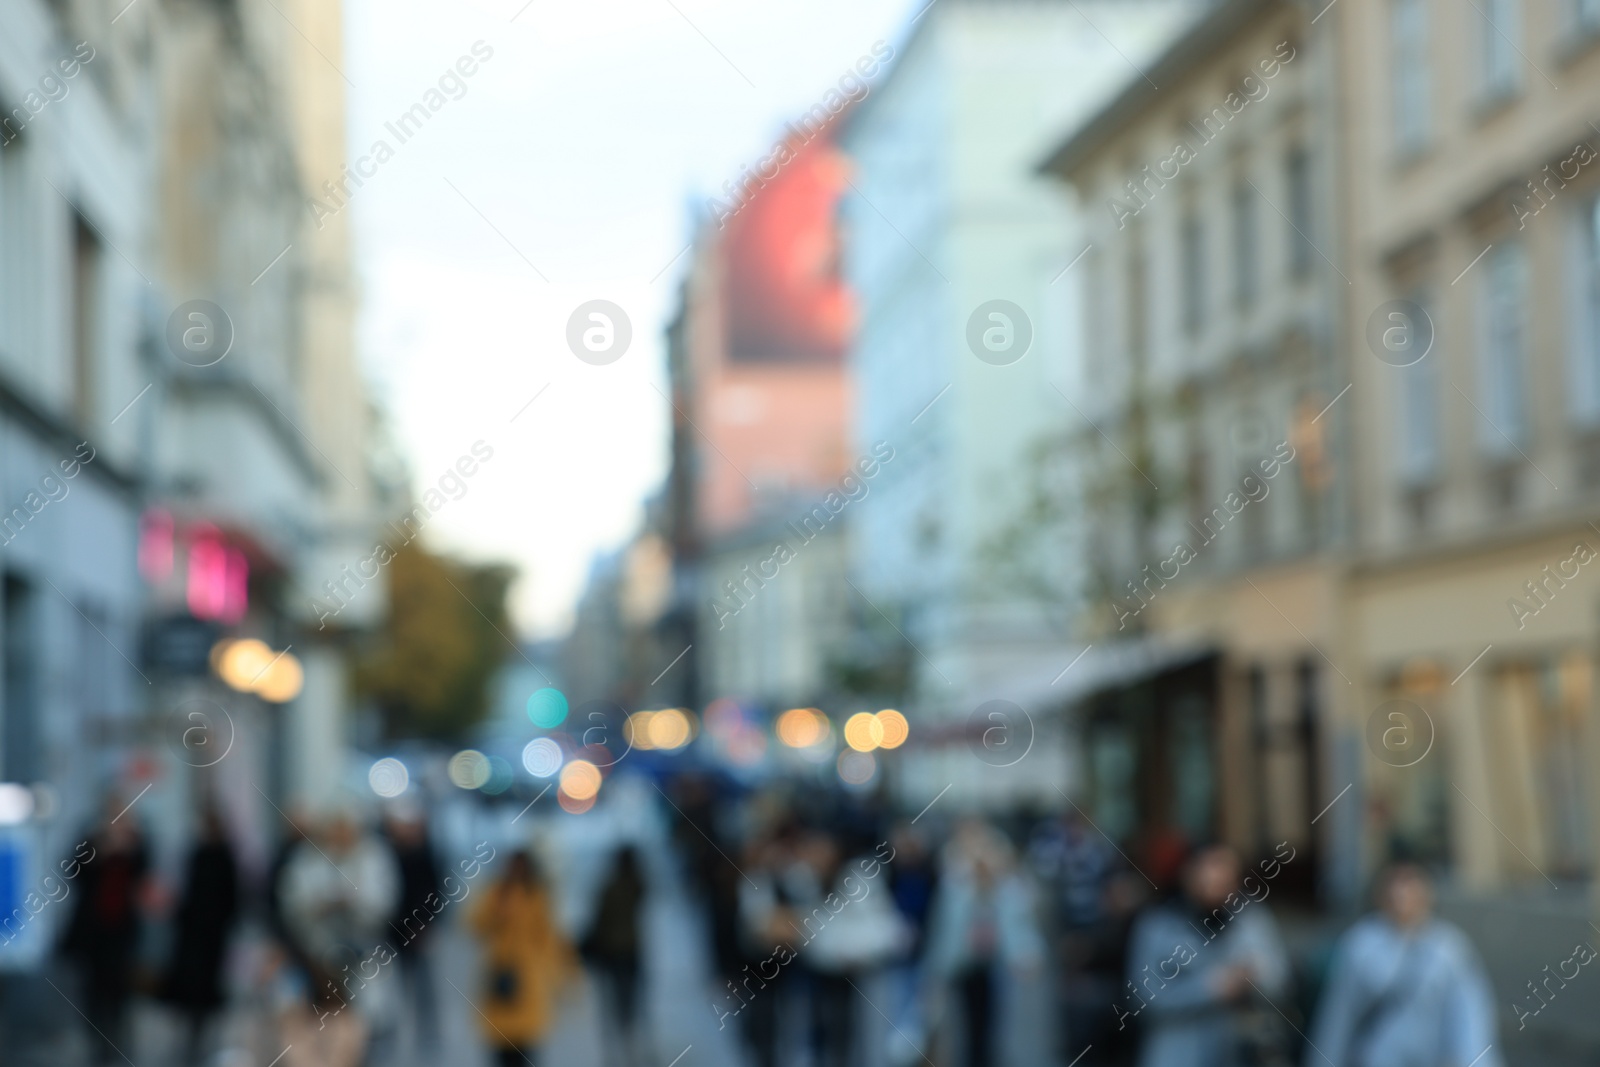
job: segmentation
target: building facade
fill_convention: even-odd
[[[1531,0],[1464,12],[1426,0],[1360,1],[1324,19],[1339,41],[1346,106],[1338,136],[1346,154],[1339,214],[1348,221],[1339,257],[1350,279],[1345,331],[1350,354],[1352,457],[1358,474],[1360,555],[1349,593],[1352,674],[1363,698],[1345,729],[1357,737],[1379,716],[1411,754],[1369,749],[1364,795],[1367,865],[1379,861],[1392,842],[1451,871],[1463,896],[1460,915],[1510,977],[1500,1004],[1514,1049],[1538,1062],[1556,1062],[1571,1048],[1593,1048],[1600,1031],[1578,1004],[1556,1002],[1520,1027],[1510,1012],[1554,945],[1591,937],[1600,825],[1595,769],[1600,733],[1593,682],[1600,631],[1600,591],[1588,565],[1600,547],[1600,469],[1595,462],[1600,399],[1600,132],[1600,22],[1592,5]]]
[[[1088,519],[1086,563],[1097,579],[1080,624],[1104,654],[1131,643],[1153,649],[1150,669],[1083,692],[1089,793],[1115,833],[1146,839],[1225,837],[1249,856],[1287,839],[1305,856],[1296,871],[1303,887],[1315,882],[1320,857],[1312,821],[1355,770],[1327,726],[1333,708],[1352,699],[1353,676],[1341,666],[1346,487],[1336,474],[1334,402],[1345,382],[1337,331],[1345,281],[1322,248],[1332,248],[1328,94],[1331,59],[1296,4],[1234,0],[1213,7],[1161,56],[1138,78],[1053,153],[1046,167],[1074,184],[1084,216],[1088,247],[1081,272],[1084,344],[1074,380],[1083,401],[1067,431]]]
[[[58,915],[17,920],[26,895],[74,844],[70,837],[95,810],[99,793],[80,784],[107,781],[122,772],[127,743],[153,702],[148,680],[140,671],[143,595],[135,564],[142,493],[142,441],[136,419],[122,415],[146,383],[142,348],[149,265],[141,253],[151,214],[135,126],[137,61],[125,37],[83,36],[49,4],[24,1],[0,11],[0,363],[0,566],[3,570],[0,629],[0,780],[5,782],[0,845],[5,871],[0,890],[0,969],[34,966],[48,949]]]
[[[861,304],[860,327],[850,355],[858,396],[853,428],[857,448],[886,441],[896,453],[855,520],[851,575],[870,608],[893,620],[912,676],[905,705],[930,726],[957,727],[989,699],[1008,699],[1037,720],[1062,703],[1050,683],[1083,647],[1073,634],[1074,608],[1084,594],[1079,508],[1039,508],[1061,474],[1051,442],[1055,428],[1082,400],[1065,373],[1076,355],[1071,326],[1078,314],[1071,277],[1083,242],[1078,211],[1035,166],[1063,131],[1082,121],[1177,30],[1186,16],[1182,4],[963,3],[932,5],[915,23],[889,71],[849,117],[840,140],[854,167],[844,210],[847,230],[846,275]],[[958,729],[949,732],[951,751],[907,758],[910,790],[932,797],[955,777],[955,803],[997,795],[979,780]],[[1065,753],[1055,750],[994,772],[1013,788],[1058,805]],[[1024,693],[1013,688],[1018,677],[1042,679]]]
[[[5,112],[0,159],[0,389],[6,421],[0,459],[9,508],[0,550],[4,571],[0,778],[14,803],[4,813],[0,916],[7,916],[95,819],[125,805],[149,833],[159,865],[176,864],[203,801],[219,805],[247,870],[264,864],[286,806],[331,801],[345,776],[346,641],[363,619],[354,611],[323,633],[306,594],[370,551],[377,499],[369,470],[370,408],[355,365],[347,234],[337,219],[319,229],[306,203],[313,173],[339,173],[343,150],[339,4],[140,4],[113,11],[98,3],[25,0],[0,14],[0,100]],[[3,967],[36,966],[66,910],[60,908],[1,941]],[[258,638],[272,659],[243,678],[222,666],[220,641]],[[381,581],[364,595],[372,616],[383,608]]]
[[[683,288],[681,316],[668,341],[677,422],[673,480],[682,479],[679,506],[691,520],[677,540],[693,546],[683,564],[694,643],[696,694],[703,703],[726,697],[760,715],[837,696],[833,667],[849,644],[856,618],[847,599],[845,547],[859,489],[840,489],[841,483],[866,485],[848,445],[854,385],[843,357],[855,323],[855,303],[839,272],[837,206],[849,177],[830,122],[784,137],[790,156],[775,175],[745,189],[737,213],[704,221]]]

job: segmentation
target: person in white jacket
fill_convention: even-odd
[[[1485,972],[1468,938],[1458,927],[1432,916],[1433,894],[1426,872],[1411,863],[1393,866],[1379,882],[1379,912],[1357,922],[1341,939],[1307,1050],[1305,1064],[1338,1067],[1500,1067],[1494,1005]]]
[[[399,895],[399,871],[391,849],[374,834],[363,832],[350,812],[340,810],[329,818],[319,839],[307,839],[296,846],[285,873],[284,903],[287,923],[308,955],[310,994],[320,1030],[354,1003],[363,1023],[381,1035],[392,1028],[394,1011],[387,993],[395,955],[388,923]]]
[[[1183,892],[1175,900],[1147,911],[1135,924],[1130,942],[1128,974],[1116,1009],[1119,1027],[1136,1026],[1141,1030],[1139,1067],[1231,1067],[1250,1060],[1246,1045],[1272,1041],[1273,1016],[1291,977],[1289,963],[1274,917],[1264,902],[1269,890],[1266,877],[1255,875],[1242,879],[1239,856],[1226,844],[1197,848],[1184,867]]]
[[[996,1025],[1005,984],[1020,975],[1034,977],[1043,964],[1044,946],[1035,921],[1036,903],[1028,883],[1017,870],[1010,844],[992,827],[974,820],[963,825],[945,850],[939,886],[933,901],[928,937],[927,962],[934,976],[944,981],[960,1004],[966,1045],[962,1062],[968,1067],[986,1067],[995,1061]]]

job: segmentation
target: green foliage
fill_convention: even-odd
[[[356,681],[359,694],[381,708],[388,735],[452,740],[480,720],[488,710],[490,683],[511,649],[505,596],[516,573],[504,565],[472,566],[432,554],[413,543],[400,550],[386,569],[389,582],[389,611],[375,648],[358,665]]]

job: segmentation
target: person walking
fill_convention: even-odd
[[[1327,987],[1315,1021],[1305,1063],[1337,1067],[1388,1067],[1392,1065],[1450,1065],[1500,1067],[1494,1003],[1485,971],[1468,937],[1457,926],[1432,917],[1433,891],[1426,872],[1412,863],[1394,864],[1380,879],[1377,897],[1379,911],[1357,922],[1340,940]]]
[[[122,1062],[128,1042],[128,1010],[134,986],[134,965],[141,929],[140,898],[149,866],[148,849],[135,818],[114,795],[107,803],[107,820],[91,837],[92,854],[82,867],[76,904],[66,929],[62,948],[78,965],[82,974],[85,1018],[91,1028],[95,1063]]]
[[[890,1012],[896,1037],[891,1060],[897,1067],[905,1067],[920,1061],[926,1028],[925,979],[927,971],[927,949],[933,902],[937,898],[938,874],[933,857],[921,833],[908,822],[900,822],[890,837],[892,862],[888,864],[888,888],[895,905],[911,933],[906,953],[891,969],[890,982],[892,1000]]]
[[[436,1051],[439,1043],[438,1013],[431,962],[433,935],[431,920],[441,887],[440,874],[427,827],[426,817],[420,806],[410,805],[391,810],[385,821],[386,836],[394,854],[399,877],[398,909],[389,924],[398,958],[400,974],[414,1017],[418,1051]]]
[[[1081,811],[1074,808],[1040,828],[1030,847],[1030,857],[1047,890],[1051,940],[1054,950],[1056,1002],[1060,1012],[1056,1035],[1059,1053],[1069,1060],[1087,1044],[1103,1051],[1111,1044],[1114,1018],[1109,1008],[1121,979],[1123,963],[1108,967],[1113,955],[1105,949],[1116,940],[1116,925],[1107,914],[1107,887],[1116,870],[1114,853],[1104,838],[1092,828]]]
[[[469,925],[482,944],[484,955],[483,990],[478,1007],[484,1038],[493,1050],[499,1065],[533,1064],[536,1047],[552,1027],[555,997],[575,976],[577,969],[575,953],[556,922],[550,894],[529,852],[517,851],[508,858],[505,873],[486,890],[469,916]]]
[[[1035,904],[1027,886],[1015,870],[1009,843],[992,826],[976,821],[962,826],[947,852],[934,905],[930,931],[929,962],[935,973],[944,980],[961,1004],[965,1035],[964,1063],[971,1067],[986,1067],[994,1061],[995,1018],[1001,983],[1012,973],[1032,974],[1043,962],[1043,942],[1031,919]]]
[[[607,1045],[621,1047],[616,1061],[626,1067],[642,1062],[642,1052],[638,1027],[640,974],[641,918],[646,889],[637,850],[629,844],[619,851],[602,891],[593,921],[582,945],[582,954],[600,975],[602,993],[614,1026],[605,1026],[604,1030],[618,1040]]]
[[[226,998],[222,973],[229,936],[238,914],[238,880],[235,860],[220,815],[214,807],[206,806],[201,815],[199,837],[189,857],[181,898],[175,917],[175,944],[162,983],[162,997],[184,1015],[187,1026],[185,1062],[196,1067],[203,1063],[206,1030],[213,1017],[223,1008]]]
[[[1264,883],[1257,881],[1256,897],[1241,890],[1241,862],[1230,846],[1214,844],[1197,849],[1182,867],[1180,896],[1141,915],[1134,926],[1130,946],[1127,978],[1117,1015],[1119,1029],[1133,1022],[1143,1026],[1138,1061],[1141,1067],[1228,1067],[1281,1060],[1282,1047],[1273,1004],[1287,988],[1290,964],[1274,919],[1264,903]]]
[[[388,1043],[395,1025],[387,963],[389,924],[398,896],[399,875],[391,850],[358,824],[352,811],[337,809],[325,823],[319,842],[310,837],[294,849],[284,873],[284,912],[293,941],[306,953],[309,1001],[285,1021],[285,1034],[298,1035],[304,1048],[313,1031],[338,1046],[340,1056],[353,1048],[359,1056],[369,1043]]]

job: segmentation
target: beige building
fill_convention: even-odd
[[[1338,136],[1347,157],[1339,213],[1347,221],[1338,257],[1350,279],[1345,329],[1353,386],[1345,416],[1353,421],[1361,557],[1349,590],[1351,653],[1367,716],[1391,698],[1421,706],[1437,735],[1432,753],[1409,768],[1370,759],[1367,789],[1368,859],[1393,839],[1450,864],[1472,899],[1484,939],[1509,953],[1550,951],[1575,938],[1588,939],[1600,823],[1595,768],[1600,753],[1594,682],[1600,607],[1600,530],[1600,203],[1600,8],[1588,3],[1506,0],[1466,11],[1431,0],[1356,0],[1333,9],[1324,22],[1340,43],[1345,107]],[[1528,1031],[1548,1041],[1600,1036],[1576,1005],[1558,1003]],[[1527,957],[1528,978],[1543,965]]]
[[[1253,856],[1286,839],[1302,852],[1295,879],[1309,889],[1324,855],[1311,822],[1352,776],[1351,754],[1336,747],[1326,725],[1353,702],[1352,678],[1341,657],[1342,484],[1330,462],[1335,421],[1322,413],[1344,382],[1336,344],[1338,272],[1330,261],[1328,59],[1298,6],[1266,0],[1233,0],[1213,8],[1052,155],[1045,167],[1072,185],[1089,228],[1077,274],[1085,338],[1068,389],[1078,411],[1065,432],[1089,522],[1087,571],[1098,579],[1082,626],[1113,667],[1069,680],[1083,699],[1088,796],[1109,833],[1133,836],[1157,859],[1174,833],[1191,840],[1219,833]]]
[[[1389,857],[1416,857],[1444,871],[1448,906],[1490,960],[1512,1051],[1551,1061],[1600,1037],[1572,997],[1520,1032],[1510,1005],[1543,964],[1589,934],[1600,821],[1593,770],[1600,753],[1594,686],[1600,584],[1600,255],[1600,5],[1504,0],[1463,10],[1431,0],[1346,0],[1311,10],[1260,0],[1233,0],[1214,9],[1172,50],[1122,95],[1060,148],[1050,163],[1101,221],[1082,266],[1087,336],[1075,440],[1095,524],[1093,569],[1113,577],[1088,625],[1101,641],[1150,646],[1165,675],[1099,691],[1088,700],[1091,797],[1121,829],[1182,822],[1183,796],[1216,798],[1195,820],[1249,849],[1282,837],[1310,848],[1325,902],[1357,903],[1366,878]],[[1215,507],[1259,459],[1287,442],[1295,456],[1233,506]],[[1215,655],[1215,676],[1173,682],[1174,657]],[[1211,759],[1182,756],[1185,734],[1207,743]],[[1185,698],[1201,726],[1184,723]]]
[[[1346,331],[1351,352],[1363,559],[1352,592],[1352,622],[1365,683],[1374,699],[1400,694],[1422,703],[1440,729],[1440,757],[1374,790],[1389,799],[1404,834],[1438,838],[1473,885],[1487,887],[1587,877],[1596,850],[1590,718],[1600,585],[1586,564],[1600,549],[1600,450],[1600,267],[1596,207],[1600,104],[1600,22],[1579,17],[1593,5],[1500,2],[1469,18],[1427,0],[1358,1],[1329,16],[1341,39],[1348,104],[1340,134],[1349,158],[1340,211],[1349,221],[1341,253],[1351,281]],[[1444,793],[1444,802],[1430,810],[1412,793]]]

